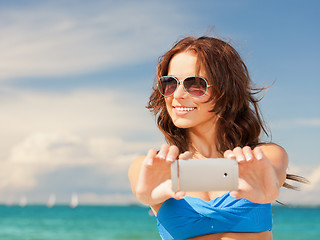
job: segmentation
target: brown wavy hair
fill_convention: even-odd
[[[259,110],[258,103],[259,99],[256,99],[255,95],[263,90],[263,88],[253,88],[251,84],[251,80],[246,66],[235,49],[227,43],[217,38],[205,37],[196,38],[194,37],[187,37],[176,43],[171,50],[170,50],[160,58],[157,68],[157,78],[168,74],[168,69],[171,59],[177,54],[182,52],[191,51],[195,53],[197,57],[197,67],[196,71],[199,75],[200,68],[205,70],[207,80],[211,86],[212,93],[209,100],[213,103],[211,112],[214,112],[217,117],[216,125],[216,136],[217,150],[221,153],[228,149],[232,149],[238,146],[240,147],[249,146],[254,147],[259,144],[259,137],[262,129],[267,135]],[[175,145],[183,152],[190,149],[190,143],[188,138],[186,129],[177,128],[173,123],[167,111],[164,98],[157,89],[157,79],[154,86],[147,108],[156,116],[158,126],[164,135],[167,142]]]
[[[214,112],[217,117],[215,124],[216,132],[216,148],[222,155],[224,151],[238,147],[249,146],[253,148],[260,144],[260,134],[263,133],[268,136],[258,104],[261,98],[257,98],[257,94],[266,89],[253,87],[247,68],[237,51],[228,43],[219,39],[211,37],[204,36],[199,38],[193,37],[186,37],[179,41],[167,52],[160,58],[157,67],[157,76],[154,82],[153,91],[146,107],[155,115],[157,124],[159,128],[163,133],[168,144],[176,145],[182,153],[192,148],[186,129],[176,127],[172,121],[167,111],[164,98],[158,90],[157,83],[159,78],[168,74],[169,63],[176,54],[190,51],[196,54],[197,58],[196,74],[199,75],[200,69],[204,70],[206,74],[206,78],[211,87],[212,93],[208,102],[212,102],[212,107],[211,112]],[[302,181],[300,177],[288,173],[287,178],[293,180]],[[286,183],[284,186],[291,188],[292,186]]]

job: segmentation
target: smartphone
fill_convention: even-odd
[[[238,164],[235,159],[219,158],[211,158],[207,159],[197,159],[177,160],[171,164],[171,171],[172,189],[174,192],[181,191],[189,192],[193,192],[222,191],[229,191],[238,189]]]

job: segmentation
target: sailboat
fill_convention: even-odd
[[[25,207],[27,204],[27,200],[26,196],[22,196],[20,199],[19,204],[20,207]]]
[[[5,205],[8,206],[12,206],[13,204],[13,200],[10,198],[9,198],[5,201]]]
[[[76,208],[77,207],[79,202],[78,199],[78,195],[75,193],[73,193],[71,199],[70,205],[68,205],[72,208]]]
[[[56,198],[55,194],[51,194],[49,197],[49,198],[46,205],[47,205],[48,208],[52,208],[55,204]]]

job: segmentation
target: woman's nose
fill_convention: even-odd
[[[185,97],[187,93],[184,88],[183,84],[180,82],[175,92],[174,93],[174,98],[183,98]]]

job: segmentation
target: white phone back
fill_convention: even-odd
[[[199,159],[177,160],[171,165],[171,170],[172,188],[174,192],[179,191],[191,192],[198,191],[204,192],[209,191],[229,191],[238,189],[238,164],[235,159],[215,158],[211,158],[209,159]]]

